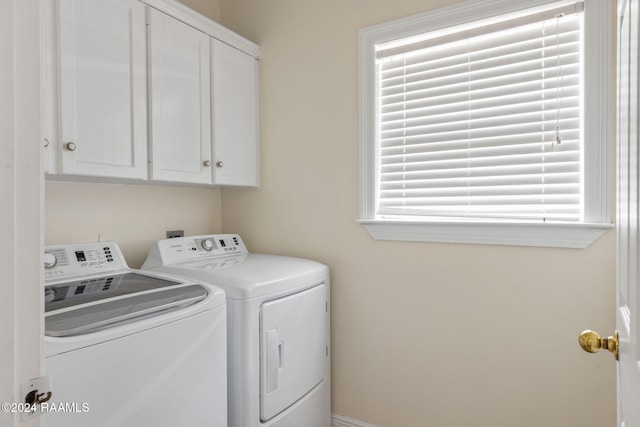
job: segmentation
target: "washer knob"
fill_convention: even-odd
[[[210,251],[213,249],[214,245],[213,241],[210,239],[206,239],[202,241],[202,246],[206,251]]]
[[[52,290],[48,288],[45,288],[45,303],[50,303],[54,301],[55,299],[55,292]]]
[[[46,252],[45,252],[43,256],[44,268],[46,269],[50,269],[56,266],[57,264],[57,260],[56,256],[50,253]]]

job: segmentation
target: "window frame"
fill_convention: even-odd
[[[614,137],[615,74],[614,53],[614,13],[613,0],[584,0],[584,43],[587,47],[584,52],[584,145],[584,223],[553,223],[502,221],[450,220],[381,219],[376,217],[377,163],[377,144],[375,130],[375,45],[423,33],[447,28],[558,2],[557,0],[468,0],[453,5],[362,29],[359,34],[360,120],[360,180],[359,221],[376,240],[389,240],[577,248],[585,248],[613,226],[612,221],[612,153]]]

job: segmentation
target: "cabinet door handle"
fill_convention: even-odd
[[[210,167],[211,165],[211,161],[209,160],[205,160],[204,162],[203,160],[203,165],[206,167]]]
[[[216,165],[218,168],[222,168],[224,165],[224,163],[222,161],[218,161],[217,163],[216,161]]]
[[[50,144],[48,139],[46,138],[44,138],[44,148],[48,148]]]
[[[66,149],[69,151],[75,151],[77,147],[76,148],[76,144],[72,142],[69,142],[65,144]]]

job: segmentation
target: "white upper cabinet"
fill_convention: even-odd
[[[56,3],[58,16],[57,25],[58,51],[49,64],[58,75],[58,93],[59,105],[57,110],[59,129],[46,136],[50,144],[48,149],[56,150],[57,167],[59,172],[64,174],[147,179],[146,44],[146,29],[145,6],[136,0],[60,0]]]
[[[212,38],[212,82],[213,104],[212,115],[213,119],[214,183],[221,185],[258,186],[258,120],[257,97],[258,61],[246,53]]]
[[[257,78],[259,46],[195,12],[176,0],[45,0],[44,40],[44,90],[42,96],[44,115],[45,170],[50,179],[131,182],[181,183],[189,185],[258,186],[258,149]]]
[[[211,168],[210,59],[209,36],[161,12],[149,9],[149,71],[151,134],[151,179],[158,180],[210,184],[212,175]]]

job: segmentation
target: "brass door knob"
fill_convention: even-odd
[[[613,354],[616,360],[618,360],[619,338],[617,330],[614,335],[606,338],[601,338],[597,332],[589,330],[584,330],[579,337],[579,343],[583,350],[590,353],[597,353],[601,348],[606,349]]]

